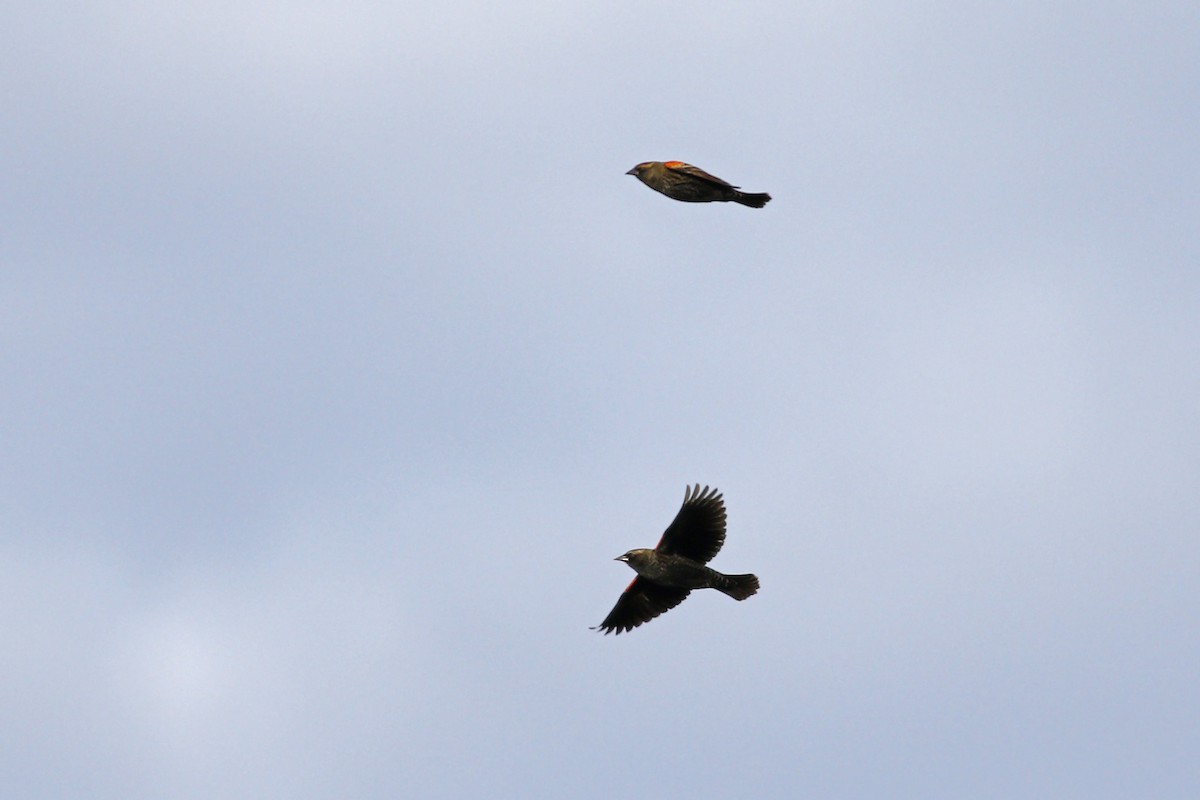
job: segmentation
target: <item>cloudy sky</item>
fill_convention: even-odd
[[[0,773],[13,798],[395,798],[400,797],[1183,798],[1200,794],[1200,276],[1200,12],[1193,3],[631,3],[117,1],[19,4],[0,31],[0,204]],[[620,638],[593,633],[632,574],[613,556],[656,541],[693,481],[725,492],[730,536],[714,567],[760,575],[763,591],[743,604],[709,591]],[[623,173],[648,159],[684,159],[774,201],[764,209],[673,203]]]

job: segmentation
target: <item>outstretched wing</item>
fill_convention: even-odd
[[[726,513],[722,496],[718,490],[706,486],[702,491],[698,484],[685,490],[685,498],[682,506],[674,520],[666,530],[655,549],[660,552],[680,555],[701,563],[707,563],[719,552],[725,540],[726,524]]]
[[[719,178],[710,174],[699,168],[681,161],[666,161],[663,165],[672,171],[688,175],[695,178],[708,182],[720,187],[729,188],[738,188]]]
[[[689,594],[690,590],[666,587],[650,582],[639,576],[633,580],[619,598],[613,609],[601,624],[595,628],[604,631],[605,635],[614,632],[618,635],[651,620],[682,602]]]

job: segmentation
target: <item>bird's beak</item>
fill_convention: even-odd
[[[628,554],[624,554],[613,559],[615,560],[624,562],[628,562]]]
[[[636,167],[635,167],[626,172],[625,174],[630,175],[636,176],[638,174],[637,169]]]

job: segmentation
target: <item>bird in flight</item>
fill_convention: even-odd
[[[726,513],[722,496],[717,490],[697,485],[685,489],[685,497],[681,508],[654,549],[639,548],[631,550],[615,559],[625,562],[638,573],[619,598],[612,610],[601,624],[595,628],[604,632],[620,634],[651,620],[682,602],[693,589],[714,588],[740,601],[753,595],[759,590],[759,580],[754,574],[726,575],[705,566],[719,551],[724,543],[726,528]]]
[[[731,201],[754,208],[761,208],[772,199],[768,193],[747,193],[699,168],[680,161],[647,161],[636,165],[625,174],[634,176],[651,188],[676,200],[687,202],[726,202]]]

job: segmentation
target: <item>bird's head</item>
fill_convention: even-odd
[[[631,550],[622,555],[615,558],[614,560],[622,561],[633,567],[637,564],[646,562],[648,554],[652,553],[652,551],[644,548],[640,548]]]

